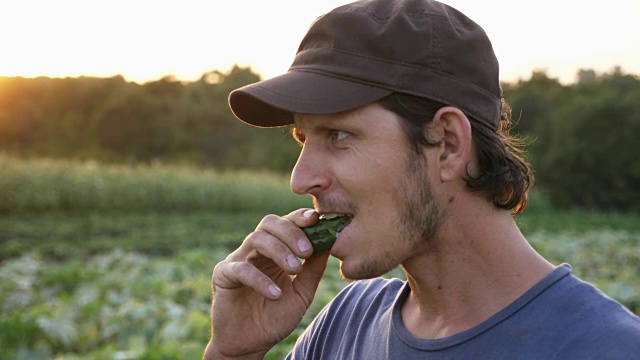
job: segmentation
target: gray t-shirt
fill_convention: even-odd
[[[571,266],[564,264],[556,269],[514,302],[479,325],[451,336],[439,339],[423,339],[412,336],[402,323],[400,309],[410,290],[408,284],[400,280],[376,279],[355,282],[348,285],[317,317],[301,336],[287,359],[293,360],[326,359],[399,359],[403,360],[418,359],[563,359],[640,359],[640,318],[594,287],[571,274]]]

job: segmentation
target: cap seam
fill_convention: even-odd
[[[262,89],[262,90],[275,95],[281,96],[288,99],[293,99],[297,101],[300,101],[303,100],[298,97],[291,95],[289,95],[283,92],[276,91],[267,87],[259,86],[259,85],[255,87],[258,87]],[[323,75],[325,76],[328,74],[319,73],[321,72],[311,71],[304,71],[300,70],[298,71]],[[357,82],[363,85],[369,85],[377,88],[381,88],[381,86],[373,86],[373,84],[365,84],[361,82]],[[359,91],[351,91],[346,94],[347,95],[359,93]],[[311,101],[306,101],[305,103],[309,104],[313,104],[315,102]],[[346,78],[338,77],[334,77],[342,80],[346,80]],[[387,89],[390,90],[391,92],[391,89]]]
[[[430,67],[426,67],[404,62],[390,60],[382,58],[371,56],[336,48],[311,48],[298,53],[298,56],[302,54],[306,51],[321,51],[336,52],[364,59],[369,59],[393,65],[398,65],[409,68],[420,70],[427,70],[447,77],[459,83],[472,86],[472,87],[489,95],[497,100],[501,99],[496,95],[472,82],[462,80],[453,75],[447,73]],[[288,70],[305,70],[309,71],[309,65],[304,64],[300,65],[293,64]],[[342,78],[349,79],[354,79],[347,76],[342,76]],[[322,71],[316,71],[316,73],[322,73]],[[329,74],[334,74],[331,72],[326,72]]]
[[[328,72],[324,72],[313,69],[294,69],[296,71],[312,73],[335,78],[347,81],[355,82],[360,84],[372,86],[389,90],[395,92],[404,93],[429,99],[462,109],[467,111],[478,120],[486,125],[495,128],[497,120],[492,120],[481,115],[484,111],[476,106],[470,105],[453,105],[455,101],[432,94],[424,94],[414,89],[407,89],[395,86],[391,86],[371,81],[365,81],[361,79],[341,75]],[[459,80],[454,78],[454,80],[459,81]],[[274,93],[270,90],[267,91]],[[500,101],[497,97],[496,100]]]

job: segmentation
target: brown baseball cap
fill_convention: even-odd
[[[285,74],[236,89],[229,94],[229,104],[234,115],[246,123],[260,127],[274,127],[293,124],[293,114],[327,114],[350,110],[378,100],[394,92],[404,93],[430,99],[459,108],[468,115],[494,128],[499,123],[502,93],[499,82],[499,66],[490,41],[482,28],[456,9],[433,0],[361,0],[339,7],[315,20],[300,44],[293,63]]]

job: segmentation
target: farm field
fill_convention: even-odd
[[[188,214],[50,215],[19,215],[0,217],[2,232],[2,262],[0,266],[0,359],[198,359],[209,336],[210,276],[213,266],[231,251],[261,218],[261,214],[198,213]],[[574,213],[566,214],[522,216],[521,222],[532,244],[555,263],[569,262],[577,274],[592,282],[636,312],[640,314],[640,231],[633,217]],[[332,259],[308,316],[294,334],[270,353],[270,359],[281,359],[307,323],[346,283],[338,277],[338,260]],[[399,270],[389,276],[403,276]]]
[[[17,162],[0,156],[0,198],[4,201],[0,215],[0,359],[70,359],[77,360],[118,359],[199,359],[209,337],[210,277],[214,265],[232,251],[267,213],[282,213],[306,205],[308,201],[287,195],[286,179],[259,174],[223,175],[186,169],[147,168],[131,169],[53,162]],[[534,195],[530,209],[516,219],[533,246],[554,263],[570,263],[575,274],[592,283],[640,315],[640,214],[609,214],[578,211],[555,211]],[[269,359],[282,359],[297,337],[320,309],[346,284],[339,276],[337,260],[332,258],[308,315],[294,333],[268,354]],[[148,193],[132,200],[131,189],[132,184]],[[174,194],[158,199],[148,199],[156,190]],[[91,199],[100,199],[101,209],[90,209]],[[402,277],[402,271],[394,270],[389,276]],[[201,196],[217,198],[216,202],[203,201]],[[181,204],[172,210],[171,204]]]

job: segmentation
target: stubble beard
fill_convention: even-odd
[[[409,156],[404,176],[400,179],[395,191],[396,204],[398,210],[392,225],[397,235],[388,241],[396,241],[397,243],[387,247],[383,253],[376,254],[376,258],[367,259],[358,269],[345,273],[341,266],[341,276],[346,280],[368,279],[382,276],[412,257],[416,255],[419,251],[426,248],[441,226],[444,218],[444,211],[433,195],[429,181],[424,172],[425,159],[418,154],[412,152]]]

